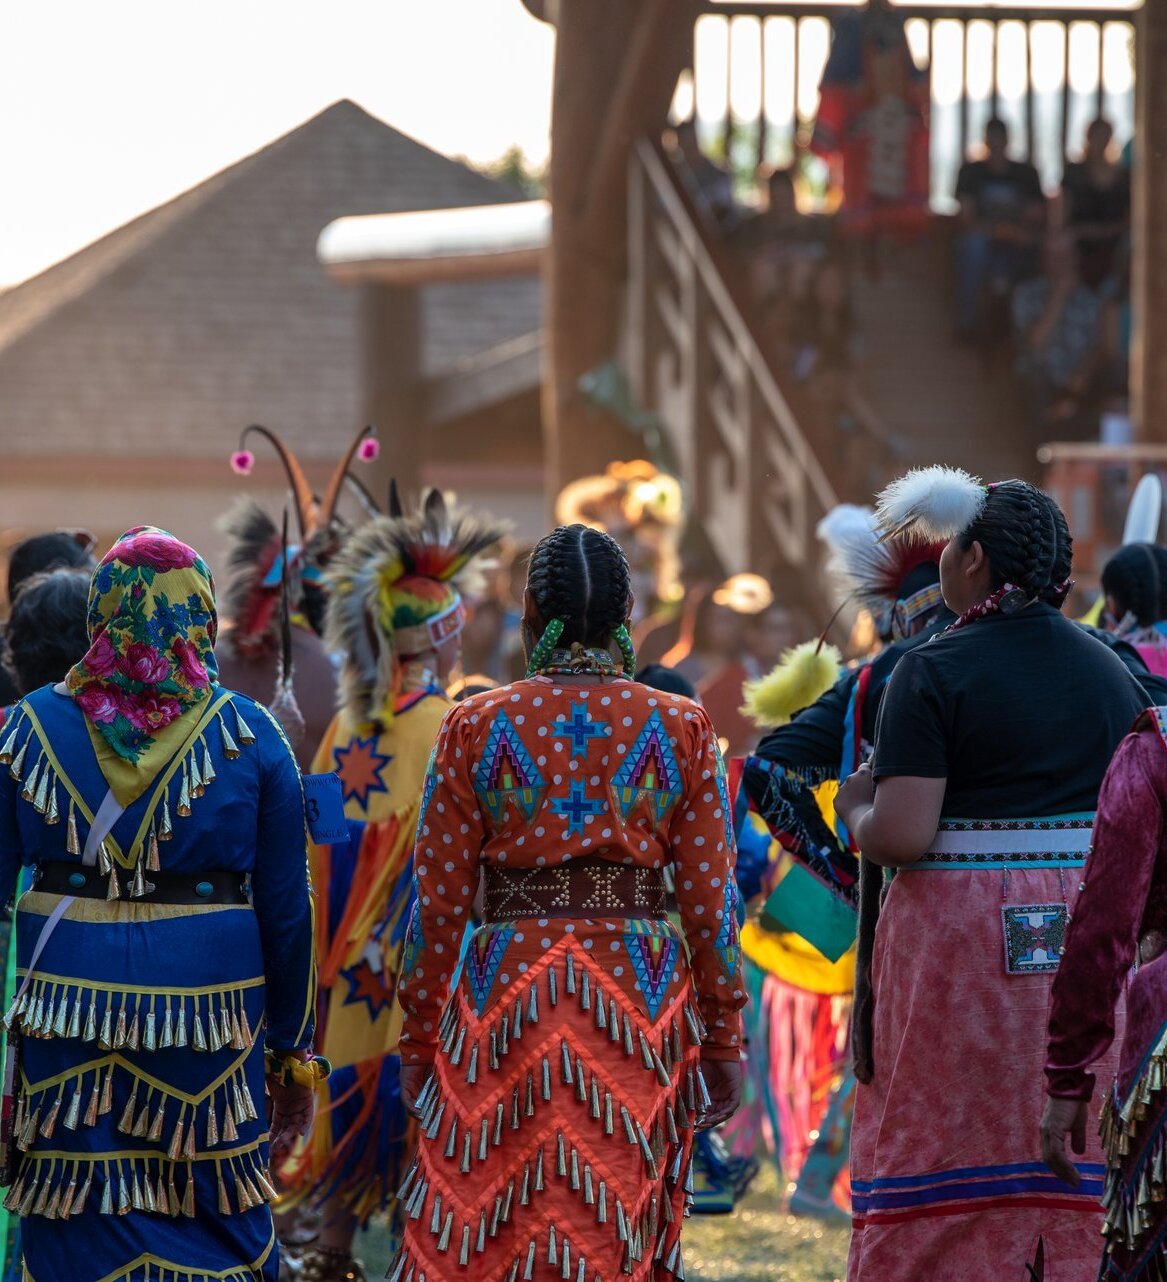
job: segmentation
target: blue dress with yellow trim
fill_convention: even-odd
[[[178,757],[117,820],[90,875],[120,868],[192,875],[226,870],[250,876],[251,904],[183,906],[115,899],[75,898],[52,931],[8,1022],[22,1031],[20,1081],[13,1126],[22,1157],[5,1204],[22,1217],[26,1282],[275,1282],[279,1262],[270,1213],[263,1046],[292,1050],[310,1044],[313,1019],[312,909],[306,870],[303,796],[296,761],[277,726],[260,704],[217,689]],[[17,705],[0,740],[0,895],[9,895],[22,864],[79,860],[91,822],[107,790],[75,701],[46,686]],[[48,917],[62,898],[33,889],[21,896],[16,913],[18,977],[23,978]]]

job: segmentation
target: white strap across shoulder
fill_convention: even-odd
[[[86,841],[81,862],[89,867],[96,864],[99,847],[124,811],[110,789],[98,810]],[[39,960],[48,942],[64,914],[75,900],[75,896],[63,896],[42,927],[20,987],[16,994],[14,1005],[19,1002],[32,980]]]

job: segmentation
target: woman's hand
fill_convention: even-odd
[[[740,1058],[733,1060],[712,1059],[703,1057],[700,1067],[710,1099],[710,1106],[699,1119],[698,1129],[703,1130],[711,1129],[731,1118],[741,1104],[743,1091],[743,1068]]]
[[[836,812],[851,831],[855,829],[851,819],[857,810],[873,805],[875,794],[874,781],[870,766],[865,763],[859,766],[856,771],[845,779],[840,786],[834,802]]]
[[[1088,1101],[1047,1097],[1040,1127],[1042,1154],[1043,1161],[1057,1177],[1074,1188],[1080,1183],[1081,1176],[1067,1155],[1065,1146],[1066,1136],[1070,1136],[1072,1152],[1079,1155],[1085,1154]]]
[[[272,1111],[270,1127],[272,1164],[278,1169],[290,1156],[297,1140],[307,1135],[311,1128],[315,1111],[315,1089],[310,1086],[293,1083],[286,1085],[269,1076],[268,1087],[272,1102]]]
[[[432,1064],[409,1064],[402,1067],[400,1074],[400,1088],[403,1102],[407,1111],[414,1117],[421,1116],[417,1107],[417,1101],[432,1070]]]

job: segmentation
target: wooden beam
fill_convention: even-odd
[[[906,20],[916,18],[932,21],[951,20],[966,22],[971,19],[984,18],[997,22],[1012,21],[1085,21],[1089,22],[1132,21],[1136,10],[1099,7],[1031,8],[1016,5],[994,6],[986,13],[984,7],[971,4],[897,3],[893,7],[896,14]],[[731,6],[720,0],[696,0],[697,14],[713,14],[722,17],[752,16],[756,17],[787,16],[832,18],[854,6],[840,5],[837,0],[735,0]],[[1144,0],[1152,5],[1157,0]]]
[[[682,0],[559,0],[549,189],[552,207],[552,243],[545,270],[548,353],[544,398],[548,505],[565,483],[644,446],[617,418],[593,405],[579,388],[582,376],[618,354],[627,259],[627,165],[631,142],[645,134],[660,136],[677,81],[691,54],[693,3]]]
[[[1137,14],[1136,119],[1134,146],[1134,173],[1132,290],[1133,336],[1130,369],[1132,412],[1136,439],[1143,442],[1167,442],[1167,255],[1162,251],[1167,238],[1167,158],[1160,143],[1167,133],[1167,0],[1149,0]]]
[[[422,417],[428,425],[437,426],[486,409],[501,402],[538,389],[540,385],[543,354],[542,334],[536,333],[520,337],[476,357],[450,372],[425,380],[421,395]]]
[[[611,204],[617,189],[624,190],[629,151],[639,132],[637,125],[642,114],[635,110],[634,100],[644,94],[646,79],[650,79],[652,64],[657,57],[665,22],[686,21],[684,0],[679,4],[672,0],[642,0],[614,90],[608,100],[599,129],[599,139],[594,159],[585,220],[594,219]]]
[[[360,288],[361,380],[364,420],[377,425],[382,448],[377,462],[372,465],[375,476],[368,486],[374,493],[386,493],[390,477],[397,479],[404,492],[415,488],[425,443],[419,412],[422,336],[421,300],[417,290],[367,282]]]

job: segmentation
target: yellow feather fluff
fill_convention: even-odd
[[[842,670],[842,659],[839,651],[833,646],[810,641],[786,651],[778,665],[765,677],[745,684],[743,691],[745,702],[741,711],[761,729],[769,729],[786,723],[797,712],[813,703],[836,683]]]

